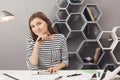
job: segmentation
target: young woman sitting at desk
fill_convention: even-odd
[[[64,35],[60,34],[57,34],[53,28],[52,29],[51,23],[50,21],[44,13],[40,12],[37,12],[33,14],[29,19],[29,25],[30,33],[27,37],[26,42],[26,52],[27,50],[26,59],[27,67],[31,70],[36,70],[43,69],[47,71],[48,72],[54,73],[55,72],[64,68],[68,66],[68,57],[66,41]]]

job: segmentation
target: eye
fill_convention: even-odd
[[[41,22],[37,22],[37,26],[41,25]]]
[[[31,24],[31,28],[34,28],[36,26],[32,25]]]

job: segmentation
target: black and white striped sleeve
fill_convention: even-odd
[[[68,56],[67,43],[63,34],[61,37],[61,42],[62,46],[61,44],[62,50],[61,49],[62,55],[62,62],[65,63],[66,66],[68,66],[69,59]]]
[[[29,58],[28,60],[29,56],[31,56],[33,50],[34,42],[29,34],[26,39],[26,63],[29,70],[37,70],[38,68],[38,66],[36,65],[32,65],[29,60]]]

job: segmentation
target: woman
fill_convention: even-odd
[[[35,13],[30,17],[29,21],[30,35],[27,36],[26,46],[27,50],[27,54],[26,59],[27,67],[31,70],[36,70],[43,69],[49,72],[53,73],[66,67],[67,65],[68,67],[68,56],[66,43],[65,38],[62,34],[56,34],[51,25],[51,23],[49,19],[48,19],[46,15],[41,12],[37,12]]]

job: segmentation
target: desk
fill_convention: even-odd
[[[54,74],[40,75],[37,74],[38,71],[34,71],[24,70],[0,70],[0,80],[15,80],[11,78],[4,75],[3,74],[5,73],[10,75],[14,77],[19,79],[20,80],[56,80],[54,79],[60,76],[62,76],[62,78],[58,80],[90,80],[92,75],[97,72],[101,72],[103,70],[61,70]],[[71,77],[67,77],[68,75],[72,75],[70,74],[82,74],[82,75]]]

